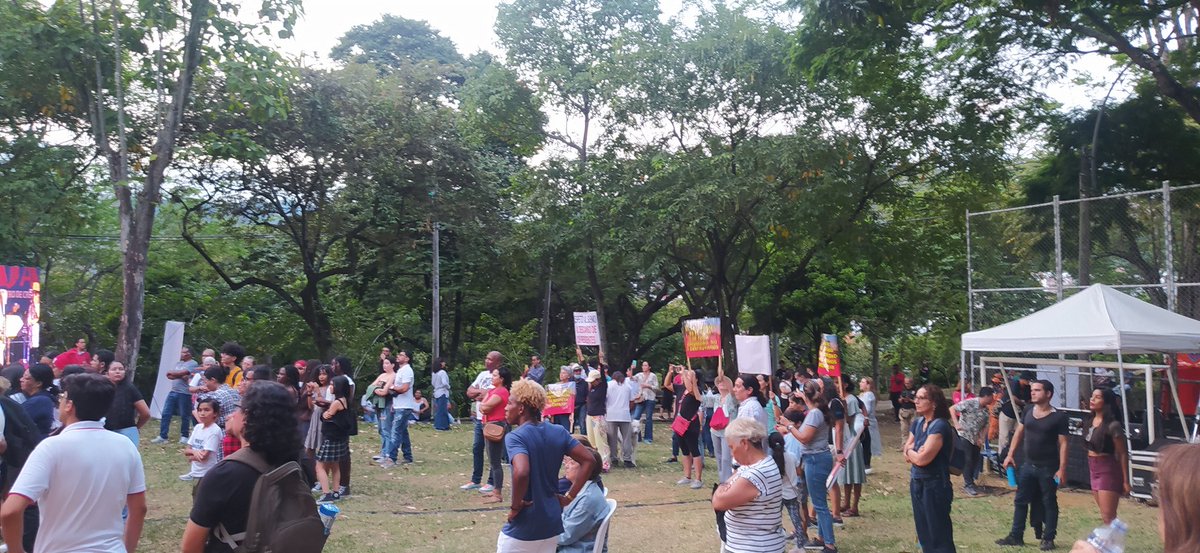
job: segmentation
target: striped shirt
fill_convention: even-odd
[[[783,483],[779,469],[772,457],[768,455],[753,465],[739,467],[734,477],[745,479],[759,491],[758,495],[748,503],[725,512],[726,536],[726,551],[730,553],[775,553],[783,550],[786,542],[781,523],[782,509],[782,491]]]

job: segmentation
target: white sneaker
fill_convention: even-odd
[[[702,481],[698,480],[693,480],[690,486],[691,489],[700,489],[704,486],[703,485]]]
[[[184,474],[179,476],[180,481],[191,481],[195,479],[190,473],[188,474]]]
[[[179,441],[180,444],[187,445],[189,440],[189,438],[187,437],[181,437]]]
[[[682,486],[689,485],[694,481],[689,477],[684,477],[676,482],[676,485]]]
[[[167,443],[168,441],[167,439],[160,436],[158,436],[151,440],[150,443],[155,445],[160,444]]]
[[[873,473],[873,468],[866,468],[865,470],[865,474],[869,474],[868,475]]]
[[[495,490],[494,485],[486,484],[478,489],[478,492],[484,494],[491,493]]]

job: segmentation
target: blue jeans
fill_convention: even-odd
[[[413,417],[413,409],[400,409],[394,411],[391,429],[391,442],[385,456],[394,461],[398,460],[397,453],[399,449],[402,452],[404,461],[412,462],[413,460],[410,438],[409,437],[409,422]]]
[[[587,431],[586,426],[586,404],[581,404],[576,406],[574,419],[575,421],[576,432],[582,435],[586,435]]]
[[[394,418],[394,414],[390,404],[379,411],[380,421],[378,429],[381,439],[381,443],[380,456],[387,456],[389,451],[394,451],[392,444],[392,437]]]
[[[139,429],[135,426],[115,430],[115,432],[122,435],[131,440],[136,449],[139,447]]]
[[[170,424],[172,416],[179,415],[181,422],[181,437],[186,438],[190,436],[190,428],[192,420],[192,415],[191,394],[175,392],[169,392],[162,410],[159,437],[165,440],[168,436]]]
[[[483,423],[476,419],[474,422],[474,438],[472,450],[473,457],[473,461],[471,482],[478,484],[482,482],[481,480],[483,471],[483,458],[486,441],[483,436]],[[493,484],[493,478],[489,471],[487,483],[490,485]]]
[[[704,419],[701,432],[701,453],[707,452],[709,456],[715,456],[715,449],[710,430],[710,421],[714,412],[714,408],[706,408],[704,411]]]
[[[917,535],[923,553],[955,553],[956,549],[953,542],[953,527],[951,519],[951,506],[953,498],[953,488],[948,474],[943,477],[927,478],[913,478],[910,482],[910,495]]]
[[[648,443],[653,441],[653,431],[654,415],[656,403],[655,400],[643,400],[642,402],[635,405],[635,409],[633,415],[633,420],[640,420],[644,413],[646,416],[646,420],[642,425],[642,439]]]
[[[817,518],[819,534],[824,543],[831,546],[835,545],[832,516],[828,506],[828,495],[825,484],[833,465],[833,457],[829,451],[812,454],[804,454],[802,457],[805,481]]]
[[[451,421],[448,410],[449,400],[448,396],[434,397],[434,415],[433,422],[435,430],[449,430]]]
[[[1023,537],[1026,519],[1032,502],[1042,506],[1043,526],[1042,538],[1046,540],[1054,540],[1056,536],[1058,515],[1057,488],[1054,479],[1056,469],[1045,467],[1038,467],[1026,462],[1020,466],[1017,477],[1018,487],[1014,500],[1014,513],[1010,536]]]
[[[552,422],[562,427],[570,433],[571,432],[570,423],[570,415],[561,414],[559,415],[554,415],[551,419]]]

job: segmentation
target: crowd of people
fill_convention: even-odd
[[[560,367],[557,383],[536,355],[522,371],[509,371],[500,352],[491,351],[467,391],[474,427],[471,479],[459,488],[480,493],[484,503],[508,503],[509,511],[496,543],[497,552],[592,551],[609,509],[602,475],[614,469],[637,469],[637,444],[653,443],[656,418],[670,429],[672,457],[683,473],[676,485],[709,490],[724,552],[837,551],[836,532],[846,517],[859,517],[872,459],[883,454],[873,379],[824,376],[809,368],[766,375],[725,375],[719,364],[714,378],[684,365],[670,365],[661,380],[646,361],[623,370],[577,352],[577,362]],[[436,358],[431,365],[432,404],[420,396],[408,351],[381,350],[377,374],[361,395],[356,394],[350,359],[299,360],[277,368],[256,363],[238,343],[229,342],[194,359],[190,348],[182,348],[177,366],[166,374],[170,383],[155,444],[170,444],[172,421],[178,416],[182,479],[193,483],[193,504],[180,548],[184,552],[235,551],[248,530],[255,484],[268,471],[294,463],[314,506],[350,497],[351,438],[358,433],[358,413],[366,406],[376,418],[381,444],[375,463],[388,468],[414,462],[409,426],[425,412],[437,432],[452,428],[449,364]],[[81,339],[72,350],[34,364],[0,370],[0,429],[9,428],[0,444],[7,496],[0,513],[8,551],[135,550],[146,514],[145,479],[139,448],[139,430],[150,420],[149,408],[121,362],[105,349],[90,353]],[[888,383],[894,418],[901,423],[901,456],[911,466],[909,487],[914,525],[922,552],[955,552],[951,473],[961,470],[966,495],[976,496],[983,447],[996,443],[1017,484],[1011,530],[995,543],[1021,546],[1029,523],[1042,550],[1054,550],[1058,518],[1057,489],[1066,478],[1067,416],[1050,405],[1054,385],[1027,372],[972,393],[965,387],[948,398],[942,388],[896,369]],[[1091,486],[1103,525],[1116,519],[1119,498],[1130,493],[1126,440],[1118,415],[1120,397],[1103,385],[1091,393],[1085,437]],[[1177,446],[1164,452],[1158,479],[1163,533],[1168,553],[1198,550],[1200,534],[1188,524],[1199,509],[1191,481],[1176,471],[1196,469],[1197,446]],[[80,451],[98,452],[104,463],[63,463]],[[571,396],[550,416],[548,388]],[[716,460],[711,486],[704,480],[705,456]],[[960,466],[952,460],[956,449],[964,453]],[[1074,550],[1091,553],[1081,541]]]

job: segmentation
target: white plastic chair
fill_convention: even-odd
[[[616,500],[610,498],[606,500],[608,508],[605,516],[597,531],[593,553],[605,553],[607,542],[607,538],[611,521],[617,506]]]

